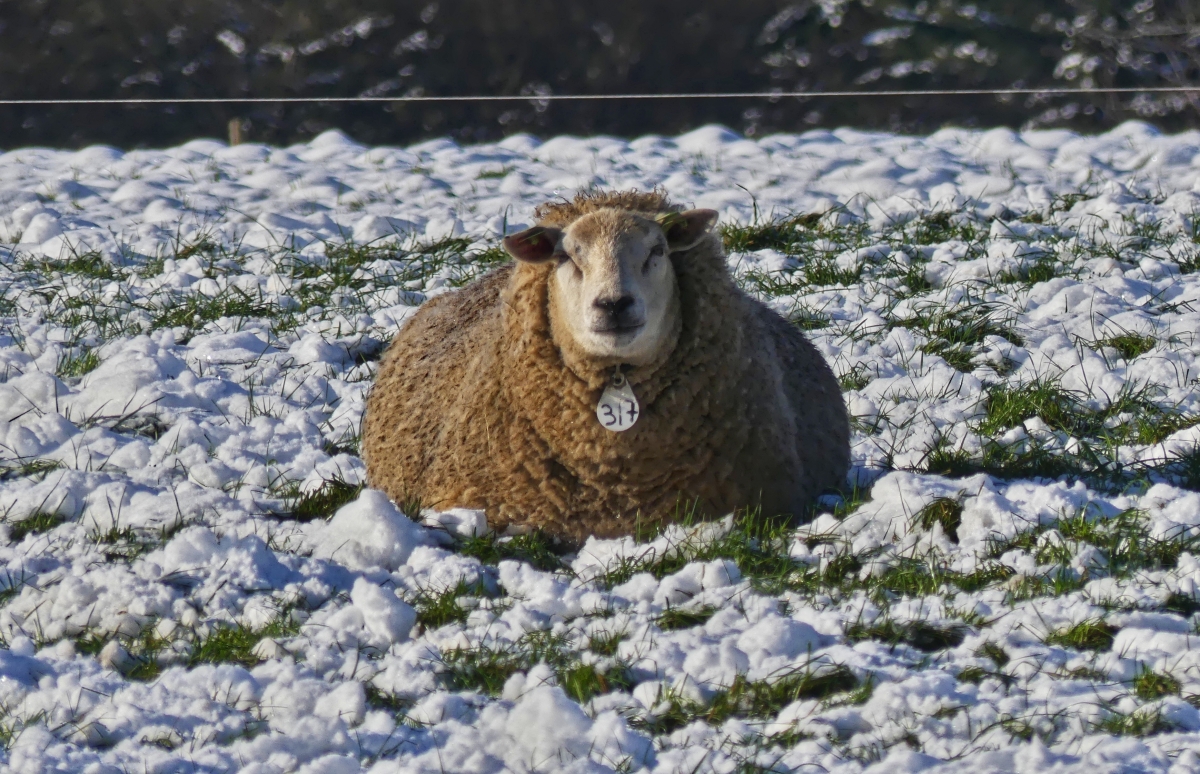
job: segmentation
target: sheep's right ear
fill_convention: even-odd
[[[718,217],[718,212],[710,209],[693,209],[685,211],[664,213],[656,218],[662,228],[671,252],[683,251],[694,247],[711,229]]]
[[[563,233],[561,229],[539,226],[534,227],[506,236],[502,241],[503,248],[515,259],[526,262],[537,263],[548,260],[555,254]]]

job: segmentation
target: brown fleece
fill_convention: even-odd
[[[492,530],[539,528],[568,543],[632,533],[636,525],[672,520],[688,509],[680,503],[696,503],[701,516],[720,516],[737,508],[762,506],[764,512],[800,514],[822,489],[843,485],[849,462],[849,425],[839,387],[827,363],[801,332],[763,304],[741,292],[731,279],[718,237],[710,234],[691,250],[670,254],[678,279],[682,326],[674,348],[653,363],[626,372],[643,411],[632,428],[619,434],[602,428],[594,411],[611,372],[553,336],[549,309],[553,263],[506,265],[462,289],[430,300],[402,329],[386,352],[367,403],[363,442],[369,483],[402,504],[416,500],[428,508],[468,507],[485,510]],[[583,194],[573,202],[540,206],[536,212],[540,224],[560,227],[595,209],[620,207],[643,215],[676,210],[661,193]]]

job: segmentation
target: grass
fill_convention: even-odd
[[[595,697],[616,691],[630,691],[637,684],[629,671],[621,666],[608,670],[603,670],[594,664],[577,663],[560,669],[557,674],[558,683],[568,695],[579,703],[586,703]]]
[[[241,624],[215,626],[206,638],[201,640],[194,651],[190,660],[192,664],[209,663],[235,663],[252,666],[258,663],[260,659],[252,652],[258,643],[269,634],[266,629],[258,631]]]
[[[787,254],[796,249],[796,247],[812,240],[815,235],[823,231],[820,227],[821,213],[809,213],[775,219],[761,220],[756,213],[754,220],[750,225],[740,225],[732,223],[721,224],[720,234],[726,250],[733,253],[743,253],[766,249],[774,249]]]
[[[881,573],[865,576],[859,573],[875,552],[857,553],[833,539],[819,535],[810,536],[806,541],[810,548],[826,544],[834,549],[821,564],[810,564],[794,560],[789,553],[794,527],[787,519],[765,518],[757,511],[737,515],[728,531],[708,540],[686,541],[661,554],[649,549],[619,562],[595,579],[600,585],[609,587],[625,581],[637,573],[646,572],[661,578],[681,569],[690,562],[724,559],[734,562],[753,588],[763,593],[778,594],[790,591],[808,597],[830,594],[848,595],[861,591],[884,603],[893,597],[937,594],[947,588],[976,591],[1009,578],[1013,571],[996,562],[984,562],[968,575],[952,569],[933,557],[897,559]],[[708,619],[709,613],[702,608],[669,609],[659,618],[671,628],[694,626]],[[849,511],[857,505],[856,495],[851,494]]]
[[[1149,387],[1125,388],[1098,408],[1088,405],[1084,395],[1062,388],[1056,380],[1040,378],[1019,385],[999,384],[987,388],[979,403],[979,415],[974,427],[981,439],[981,450],[972,453],[947,442],[944,437],[935,439],[917,468],[927,472],[956,477],[985,472],[1000,478],[1078,478],[1101,490],[1121,490],[1150,477],[1164,477],[1185,488],[1200,489],[1200,468],[1190,452],[1172,452],[1172,457],[1129,462],[1122,459],[1122,448],[1129,445],[1148,445],[1160,443],[1176,432],[1200,424],[1200,417],[1160,405]],[[1000,442],[997,438],[1035,418],[1044,425],[1016,442]]]
[[[1082,403],[1077,396],[1061,389],[1056,383],[1046,380],[1038,380],[1018,387],[998,386],[988,391],[984,403],[984,418],[978,428],[982,435],[991,436],[1018,425],[1029,419],[1036,417],[1041,419],[1051,428],[1079,434],[1086,434],[1094,425],[1092,414]]]
[[[99,355],[94,349],[87,347],[73,347],[66,351],[59,359],[56,369],[56,374],[61,378],[68,379],[82,377],[96,368],[100,363]]]
[[[774,718],[789,704],[802,699],[827,699],[840,694],[848,694],[861,686],[854,673],[844,666],[814,668],[811,664],[762,680],[752,681],[739,674],[730,686],[716,690],[708,701],[700,702],[669,689],[660,694],[659,703],[666,706],[651,713],[631,718],[631,726],[659,735],[666,734],[698,720],[716,728],[733,716],[764,720]],[[861,703],[864,699],[857,696],[847,696],[847,703]]]
[[[60,514],[38,510],[20,520],[8,522],[9,526],[9,538],[14,542],[20,542],[30,535],[35,535],[47,532],[68,520]]]
[[[616,656],[620,643],[628,638],[628,634],[624,631],[615,631],[597,634],[589,638],[585,646],[587,650],[598,655],[605,656]]]
[[[944,534],[953,542],[958,543],[957,529],[961,525],[962,505],[957,499],[942,497],[932,501],[921,509],[915,516],[915,522],[922,530],[929,531],[936,524],[941,526]]]
[[[888,308],[884,309],[885,331],[900,329],[912,332],[918,339],[918,352],[940,357],[958,372],[969,373],[980,365],[979,359],[992,336],[1018,346],[1023,345],[1023,339],[1012,325],[1013,312],[993,302],[983,302],[969,295],[954,303],[913,298],[933,289],[924,278],[922,264],[914,264],[895,276],[900,279],[902,291],[894,288],[881,289],[880,296],[888,299]],[[771,291],[759,281],[758,292]],[[856,338],[852,326],[846,333]],[[797,292],[796,288],[787,287],[782,290]],[[860,389],[868,382],[864,381],[854,388]],[[854,375],[860,378],[866,370]]]
[[[1044,638],[1045,643],[1079,650],[1106,651],[1111,649],[1117,629],[1101,620],[1097,619],[1088,619],[1072,625],[1066,628],[1052,632]]]
[[[6,569],[0,572],[0,605],[5,604],[19,594],[22,588],[36,581],[36,575],[32,575],[24,570],[13,571]],[[6,645],[4,639],[0,637],[0,646]]]
[[[503,166],[498,169],[484,169],[477,173],[476,180],[501,179],[505,177],[512,171],[513,167],[507,166]]]
[[[493,595],[489,594],[485,584],[481,581],[468,582],[460,579],[456,584],[441,590],[418,589],[409,601],[418,612],[417,622],[427,629],[435,629],[453,623],[465,623],[471,608],[461,605],[459,600],[464,597],[478,598]]]
[[[238,328],[264,323],[274,335],[283,335],[313,320],[333,320],[377,308],[390,288],[398,286],[420,293],[437,278],[456,288],[511,259],[496,244],[477,245],[463,236],[427,241],[412,237],[397,243],[328,242],[324,255],[314,259],[285,245],[269,251],[247,251],[209,236],[175,243],[170,251],[153,258],[136,258],[127,266],[116,266],[97,253],[85,253],[60,261],[21,259],[17,266],[31,296],[41,299],[47,320],[72,332],[69,341],[89,341],[88,347],[67,353],[60,364],[60,377],[75,378],[94,368],[97,362],[91,350],[111,339],[174,328],[179,344],[215,326]],[[127,285],[131,277],[153,278],[163,274],[168,263],[187,266],[190,273],[218,282],[215,293],[167,286],[150,292]],[[250,272],[280,275],[290,286],[284,299],[263,291],[256,285],[243,287],[236,279]]]
[[[163,306],[153,309],[150,324],[151,329],[180,328],[193,335],[215,322],[224,318],[250,319],[255,318],[270,318],[276,316],[276,307],[269,299],[233,287],[216,296],[187,295],[168,299]]]
[[[126,651],[129,658],[122,674],[129,679],[143,681],[152,681],[160,675],[163,667],[159,656],[171,643],[160,637],[153,625],[145,625],[136,636],[107,636],[94,631],[87,632],[75,639],[75,648],[77,652],[94,656],[99,654],[111,640],[116,640]]]
[[[13,460],[0,461],[0,481],[15,479],[27,479],[35,482],[43,480],[47,474],[63,468],[61,461],[33,458],[19,459]]]
[[[211,624],[206,635],[198,638],[194,632],[177,629],[177,636],[188,644],[184,652],[172,649],[173,639],[160,636],[153,621],[147,622],[136,636],[115,635],[91,630],[75,638],[76,651],[90,655],[97,655],[112,641],[118,642],[128,654],[128,661],[121,673],[128,679],[142,681],[154,681],[167,664],[176,663],[189,667],[205,664],[238,664],[249,667],[257,665],[261,660],[253,651],[264,638],[284,638],[297,635],[301,623],[292,615],[293,605],[283,605],[266,625],[256,628],[239,623],[217,622]]]
[[[986,679],[993,678],[1005,683],[1012,683],[1012,678],[1004,672],[992,670],[977,666],[969,666],[959,671],[957,675],[958,681],[977,685],[981,683]]]
[[[1091,408],[1082,394],[1064,389],[1053,379],[1037,379],[1015,387],[1001,385],[989,389],[983,403],[984,417],[977,428],[983,436],[995,435],[1035,417],[1041,419],[1049,428],[1100,443],[1126,443],[1151,444],[1158,443],[1174,432],[1200,423],[1200,417],[1189,416],[1175,409],[1162,407],[1155,401],[1151,388],[1126,388],[1098,408]]]
[[[43,259],[30,259],[23,262],[21,266],[22,270],[47,275],[63,274],[76,275],[85,278],[103,280],[116,280],[124,278],[124,272],[105,258],[101,253],[94,251],[72,251],[67,257],[57,260]]]
[[[373,682],[366,682],[363,686],[367,705],[373,709],[388,712],[395,718],[402,720],[406,719],[409,712],[415,704],[416,700],[380,690]]]
[[[977,655],[991,659],[998,667],[1003,667],[1008,664],[1011,659],[1007,652],[999,644],[989,641],[981,645],[977,652]]]
[[[332,478],[323,481],[315,488],[302,493],[295,489],[285,493],[285,503],[282,515],[300,522],[329,519],[338,510],[356,499],[364,487],[362,483],[352,484],[339,478]]]
[[[1079,549],[1086,546],[1096,549],[1099,558],[1094,574],[1117,578],[1130,578],[1143,571],[1169,570],[1176,567],[1183,554],[1195,551],[1200,542],[1200,537],[1181,529],[1162,537],[1153,535],[1147,515],[1136,509],[1129,509],[1107,517],[1088,509],[1082,509],[1075,513],[1004,539],[995,538],[989,541],[987,556],[999,557],[1015,549],[1030,551],[1039,564],[1053,567],[1068,578],[1064,583],[1077,586],[1082,584],[1069,567]],[[1046,540],[1053,533],[1056,539]]]
[[[734,562],[752,587],[764,593],[777,594],[789,591],[807,596],[832,593],[847,594],[864,591],[881,599],[896,595],[918,595],[938,593],[945,586],[974,591],[1010,577],[1012,571],[994,562],[986,562],[969,575],[957,572],[932,559],[899,559],[880,574],[861,577],[860,572],[873,553],[856,553],[829,536],[813,535],[806,539],[810,548],[826,545],[835,549],[821,564],[811,564],[795,560],[790,555],[794,527],[787,519],[764,518],[757,510],[734,517],[729,531],[705,539],[685,540],[665,551],[658,551],[647,545],[643,551],[624,558],[593,579],[600,587],[609,587],[626,581],[642,571],[662,579],[692,562],[724,559]],[[710,617],[711,611],[704,608],[670,608],[659,617],[660,628],[678,628],[696,625]],[[857,507],[856,495],[851,494],[846,511]]]
[[[860,226],[850,228],[831,226],[817,213],[762,219],[756,213],[754,221],[748,225],[722,224],[720,234],[727,251],[731,253],[743,253],[771,249],[797,258],[797,267],[784,273],[766,272],[752,270],[742,274],[741,283],[749,290],[767,296],[791,295],[815,287],[852,285],[862,277],[864,267],[860,264],[846,266],[836,261],[837,254],[863,245],[868,236],[867,228]]]
[[[1165,720],[1162,716],[1161,711],[1142,708],[1126,714],[1111,712],[1095,725],[1095,731],[1121,736],[1144,737],[1175,730],[1175,726]]]
[[[87,536],[94,542],[102,547],[102,551],[106,560],[117,562],[130,562],[160,545],[158,541],[148,537],[128,526],[122,527],[115,523],[106,530],[95,530]]]
[[[793,529],[791,521],[785,517],[766,517],[758,509],[735,514],[729,530],[707,540],[685,540],[662,551],[649,548],[636,555],[624,559],[609,567],[596,579],[602,586],[611,587],[629,580],[635,573],[648,572],[658,579],[677,572],[691,562],[726,559],[734,562],[745,577],[749,577],[757,589],[765,590],[781,590],[798,581],[797,572],[803,569],[787,555],[786,547],[790,542]],[[697,523],[694,513],[689,507],[681,506],[679,521],[689,528]],[[639,540],[653,540],[658,530],[645,527],[637,536]]]
[[[857,622],[846,628],[846,637],[852,641],[858,641],[870,639],[882,641],[893,647],[902,643],[921,651],[930,653],[956,647],[962,643],[969,628],[960,624],[938,625],[923,621],[899,622],[889,619],[868,624]]]
[[[48,717],[46,711],[39,711],[28,717],[22,718],[17,716],[15,709],[7,704],[0,704],[0,750],[10,751],[25,729],[44,723]]]
[[[498,696],[507,680],[516,673],[527,671],[536,664],[545,663],[554,669],[558,683],[574,699],[582,703],[598,695],[615,690],[631,690],[634,684],[628,669],[619,663],[607,669],[581,662],[577,651],[573,650],[565,635],[541,631],[532,631],[511,642],[478,645],[473,647],[448,649],[441,653],[442,680],[450,690],[472,690],[491,696]]]
[[[695,627],[704,624],[717,612],[717,608],[710,606],[704,606],[697,608],[679,608],[669,607],[654,620],[657,626],[664,631],[670,631]]]
[[[1125,361],[1130,361],[1154,349],[1158,343],[1154,337],[1130,332],[1120,334],[1088,343],[1092,348],[1098,350],[1105,348],[1113,348]]]
[[[1133,691],[1136,696],[1144,701],[1152,701],[1170,695],[1178,695],[1181,689],[1181,685],[1178,679],[1168,674],[1157,672],[1143,668],[1136,676],[1133,681]]]
[[[957,307],[929,304],[923,305],[908,315],[890,320],[889,327],[921,331],[929,340],[921,346],[921,351],[942,355],[953,365],[960,364],[970,348],[981,344],[990,336],[996,336],[1018,346],[1023,345],[1023,340],[1002,317],[994,305],[980,302],[973,302]],[[970,370],[960,367],[956,367],[960,370]]]
[[[858,363],[839,376],[839,385],[843,391],[857,390],[861,390],[869,384],[872,380],[872,376],[870,372],[870,365],[866,363]]]
[[[1167,597],[1162,606],[1164,610],[1174,613],[1186,618],[1200,610],[1200,600],[1193,596],[1174,592]]]
[[[490,645],[484,644],[471,647],[460,647],[444,650],[441,655],[442,677],[449,690],[473,690],[491,696],[498,696],[508,678],[541,662],[560,667],[569,663],[565,638],[534,630],[514,642]]]
[[[1048,281],[1069,272],[1065,270],[1063,264],[1058,261],[1053,254],[1041,252],[1031,261],[1023,262],[1017,269],[1004,271],[996,278],[998,283],[1016,283],[1029,286]]]
[[[463,555],[475,557],[485,564],[495,565],[504,560],[513,560],[525,562],[540,570],[549,571],[559,571],[568,569],[561,556],[561,549],[544,533],[535,530],[527,534],[512,536],[499,536],[494,533],[478,536],[460,539],[456,546],[457,551]]]

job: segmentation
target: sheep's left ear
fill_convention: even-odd
[[[503,247],[510,255],[518,260],[533,263],[549,260],[555,253],[563,234],[561,230],[556,228],[540,226],[533,227],[507,236],[502,240]]]
[[[718,218],[718,212],[711,209],[693,209],[688,211],[665,213],[655,218],[660,224],[667,239],[670,251],[675,252],[693,248],[708,233]]]

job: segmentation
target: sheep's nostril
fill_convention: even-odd
[[[614,318],[619,316],[631,307],[634,303],[633,297],[627,295],[612,299],[597,299],[594,303],[595,306]]]

